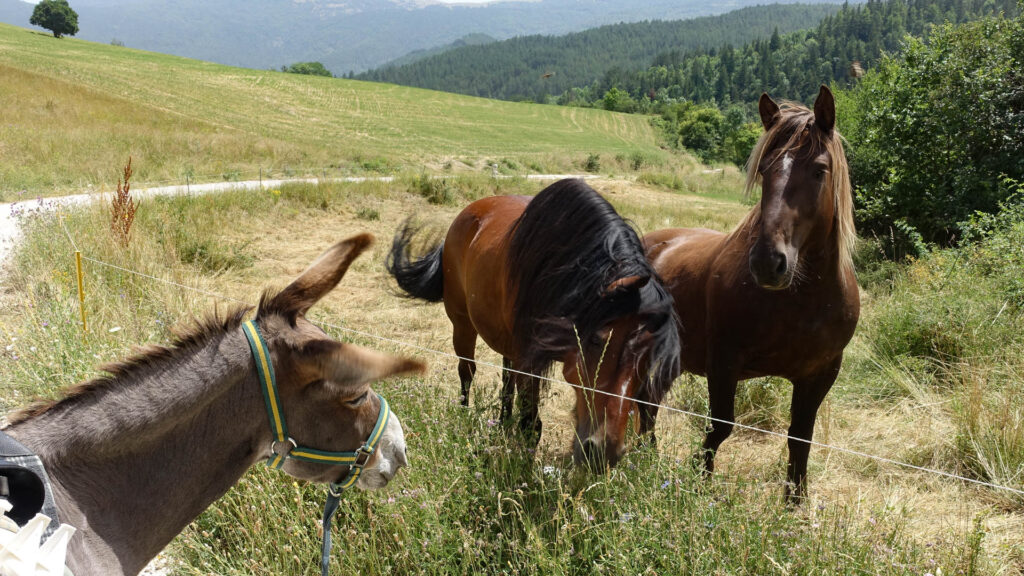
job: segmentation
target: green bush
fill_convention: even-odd
[[[1024,16],[1013,19],[989,19],[956,27],[948,25],[935,28],[928,41],[909,38],[902,55],[886,57],[851,90],[839,97],[839,127],[850,142],[851,172],[856,190],[858,228],[883,240],[890,257],[921,254],[925,244],[952,245],[964,236],[962,223],[977,211],[993,213],[1007,194],[1000,175],[1024,179]]]

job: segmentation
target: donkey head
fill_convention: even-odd
[[[759,104],[759,113],[766,131],[751,157],[749,169],[748,187],[752,186],[754,177],[761,180],[760,228],[757,240],[749,253],[749,268],[756,282],[763,288],[773,290],[788,289],[799,269],[801,249],[816,230],[827,232],[833,221],[837,210],[832,192],[837,150],[841,155],[841,147],[834,129],[836,115],[834,97],[827,87],[822,86],[814,105],[813,114],[802,108],[781,109],[766,93],[762,95]]]
[[[331,452],[354,451],[364,444],[376,424],[381,407],[380,399],[371,388],[372,381],[398,374],[424,370],[424,364],[414,359],[394,357],[332,339],[305,317],[307,310],[338,284],[355,258],[373,242],[373,236],[364,234],[340,242],[326,251],[296,279],[276,295],[265,294],[261,301],[256,319],[268,347],[277,378],[282,414],[287,423],[289,435],[300,445]],[[377,449],[359,476],[357,485],[363,488],[383,487],[406,463],[406,447],[401,425],[397,417],[391,416]],[[288,459],[283,470],[297,478],[320,482],[339,482],[347,473],[347,467]],[[286,449],[278,443],[271,450]]]

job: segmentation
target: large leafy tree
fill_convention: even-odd
[[[78,14],[71,8],[66,0],[42,0],[36,5],[29,23],[51,31],[56,39],[66,35],[74,36],[79,31],[78,22]]]
[[[926,242],[947,245],[963,238],[963,222],[977,211],[993,213],[1009,194],[1004,178],[1024,179],[1024,17],[990,19],[955,27],[951,25],[938,26],[927,41],[909,39],[902,55],[884,57],[877,69],[868,73],[857,87],[840,98],[840,127],[849,141],[860,231],[888,241],[893,256],[920,251]]]

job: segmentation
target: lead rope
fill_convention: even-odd
[[[339,506],[340,500],[340,492],[336,494],[333,490],[329,490],[325,504],[324,509],[322,522],[323,530],[321,565],[321,576],[328,576],[330,554],[332,543],[331,537],[332,519]]]

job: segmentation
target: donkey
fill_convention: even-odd
[[[78,576],[135,575],[203,510],[229,490],[254,463],[267,458],[295,478],[321,483],[336,483],[356,477],[355,484],[365,489],[384,487],[406,463],[404,438],[398,417],[385,418],[388,405],[369,387],[373,380],[424,369],[424,364],[414,359],[393,357],[334,340],[306,319],[307,310],[338,284],[355,258],[371,244],[373,237],[365,233],[335,244],[280,293],[264,292],[253,321],[244,322],[249,307],[237,308],[224,316],[210,315],[168,347],[147,347],[128,360],[102,367],[109,374],[71,388],[59,401],[34,405],[14,414],[5,432],[38,455],[47,470],[60,520],[77,528],[68,550],[68,567]],[[329,457],[367,445],[371,431],[380,436],[375,449],[340,466]],[[278,375],[269,401],[260,382],[266,372]],[[317,448],[301,449],[315,457],[299,457],[299,444]],[[249,337],[262,338],[263,346],[250,345]],[[277,436],[286,421],[291,432]],[[275,414],[281,427],[274,427]]]

